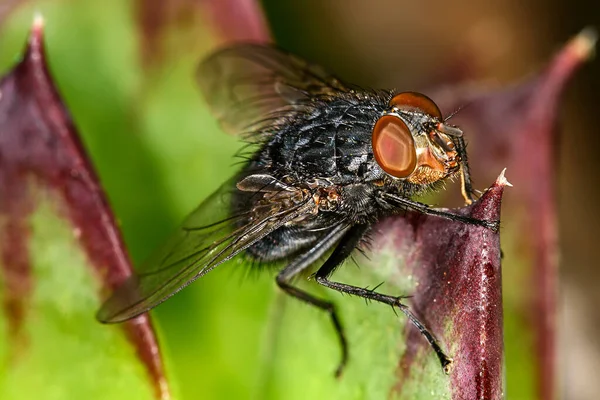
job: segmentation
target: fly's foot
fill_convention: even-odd
[[[440,363],[441,361],[443,371],[446,375],[450,375],[452,371],[454,364],[453,365],[454,360],[452,358],[448,357],[444,354],[444,358],[442,360],[440,357]]]
[[[491,230],[492,232],[497,233],[499,232],[500,226],[500,222],[499,220],[491,221],[486,220],[482,220],[483,224],[483,226]]]
[[[408,306],[404,305],[401,301],[404,297],[400,296],[396,298],[396,306],[402,311],[428,342],[438,358],[444,373],[449,374],[452,368],[453,359],[446,355],[437,340],[427,328],[410,310]]]
[[[336,379],[341,379],[343,372],[345,368],[345,361],[341,362],[340,363],[336,369],[335,374],[336,375],[334,375]]]

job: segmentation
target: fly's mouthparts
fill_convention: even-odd
[[[441,122],[436,125],[436,130],[449,136],[458,137],[462,137],[463,135],[463,131],[459,128],[454,126],[448,125],[442,122]]]

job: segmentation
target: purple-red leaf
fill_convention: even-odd
[[[270,34],[268,26],[258,0],[211,0],[206,2],[207,15],[211,18],[214,28],[220,36],[220,40],[224,42],[243,41],[252,41],[265,42],[270,40]]]
[[[143,60],[151,62],[161,58],[163,51],[162,44],[169,33],[176,33],[182,30],[194,31],[194,34],[178,35],[180,46],[171,46],[176,49],[180,48],[188,54],[192,48],[200,48],[199,43],[204,44],[208,39],[212,44],[239,41],[248,41],[267,42],[270,38],[270,32],[258,0],[209,0],[200,2],[196,0],[154,1],[142,0],[136,2],[136,12],[141,34]],[[193,43],[186,42],[192,37]],[[180,43],[181,39],[187,43]]]
[[[584,30],[559,51],[546,68],[524,83],[496,91],[486,91],[468,86],[454,86],[432,95],[447,113],[465,106],[452,120],[468,133],[471,166],[476,183],[489,181],[492,172],[505,167],[509,169],[515,189],[507,199],[505,211],[510,248],[518,249],[518,253],[507,251],[505,261],[507,286],[515,298],[508,307],[510,315],[520,315],[523,331],[515,333],[510,343],[517,343],[527,337],[525,330],[533,330],[534,360],[537,398],[550,399],[554,397],[556,386],[556,330],[558,271],[558,240],[555,196],[557,173],[557,124],[560,114],[559,104],[564,88],[574,73],[592,54],[597,35],[591,30]],[[519,259],[528,259],[529,268],[519,272],[511,270]],[[523,275],[527,275],[525,284],[528,290],[523,291]],[[508,367],[520,368],[517,362]]]
[[[22,327],[29,316],[28,304],[38,283],[31,271],[32,256],[29,244],[33,234],[29,218],[39,205],[41,198],[58,199],[56,207],[58,213],[72,229],[73,235],[87,256],[90,265],[94,267],[89,273],[95,275],[103,292],[110,290],[132,273],[131,264],[115,221],[97,177],[80,141],[77,131],[55,87],[48,69],[43,42],[43,26],[41,18],[36,18],[23,59],[0,82],[0,232],[2,238],[1,271],[4,278],[3,302],[5,314],[12,334],[11,342],[27,343],[27,333]],[[127,335],[150,374],[157,396],[168,399],[169,393],[153,329],[147,316],[143,316],[125,325]],[[51,265],[57,269],[85,268],[85,265]],[[65,288],[57,287],[53,289],[59,298]],[[85,321],[92,320],[94,314],[91,310]],[[102,293],[95,293],[98,303]],[[98,324],[97,329],[109,329]],[[85,342],[85,336],[76,338]],[[64,310],[54,310],[60,315]]]
[[[395,247],[394,252],[404,260],[404,266],[400,273],[410,276],[415,286],[410,303],[414,311],[438,337],[446,351],[454,360],[449,369],[450,378],[448,390],[454,399],[501,399],[503,394],[503,372],[502,299],[499,234],[489,229],[416,213],[410,213],[403,217],[395,217],[383,222],[380,228],[382,244]],[[404,386],[423,365],[424,359],[418,354],[428,354],[431,350],[422,335],[409,323],[406,335],[407,348],[400,361],[399,381],[393,390],[403,398],[408,398]],[[504,187],[508,184],[502,173],[494,185],[474,204],[454,211],[474,218],[493,221],[499,220],[501,200]]]
[[[0,5],[0,25],[10,13],[18,4],[22,2],[22,0],[4,0]]]

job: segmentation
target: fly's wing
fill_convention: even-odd
[[[349,87],[316,65],[310,64],[298,57],[268,45],[250,44],[241,44],[221,50],[213,54],[200,64],[197,75],[199,85],[207,102],[226,131],[235,134],[246,134],[263,130],[268,127],[275,126],[296,113],[304,111],[316,99],[326,99],[341,93],[352,91]]]
[[[255,209],[251,220],[248,213],[229,216],[233,191],[238,189],[231,183],[224,186],[205,201],[187,217],[174,237],[156,254],[121,285],[103,305],[96,316],[100,321],[110,323],[124,321],[150,310],[217,266],[233,257],[285,223],[307,212],[309,207],[306,201],[300,202],[293,206],[283,205],[281,195],[266,205]],[[257,191],[255,195],[265,194]]]

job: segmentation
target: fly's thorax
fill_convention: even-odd
[[[238,196],[246,196],[245,204],[250,210],[249,216],[250,220],[259,220],[268,215],[276,214],[293,208],[302,207],[304,210],[299,217],[289,220],[286,225],[292,226],[324,211],[334,211],[338,209],[340,198],[340,188],[326,179],[316,179],[303,183],[296,182],[289,177],[278,179],[267,174],[262,173],[248,176],[237,182]]]
[[[312,196],[317,212],[322,211],[334,211],[338,209],[341,198],[340,193],[339,187],[332,185],[330,186],[320,186],[312,190]]]
[[[327,179],[316,179],[308,183],[308,187],[301,190],[305,195],[310,197],[307,202],[307,207],[311,208],[311,214],[314,216],[321,215],[337,215],[337,218],[355,222],[371,219],[380,214],[378,202],[374,200],[375,194],[381,188],[371,182],[359,182],[342,185],[338,185]],[[293,222],[306,222],[297,220]]]
[[[374,122],[386,106],[386,98],[380,95],[354,97],[350,96],[332,100],[314,107],[309,115],[304,115],[273,134],[269,141],[257,156],[278,176],[288,175],[293,176],[298,183],[302,184],[318,178],[328,179],[341,186],[377,178],[381,171],[374,162],[371,141],[371,134]]]

